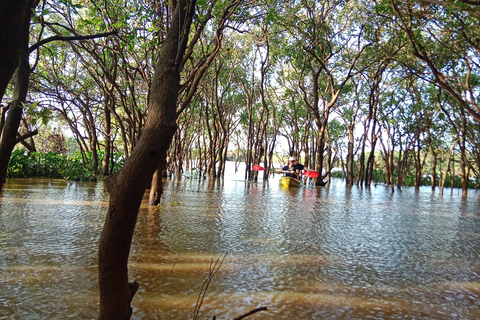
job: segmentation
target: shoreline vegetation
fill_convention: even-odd
[[[97,151],[98,160],[94,161],[91,151],[82,153],[78,151],[64,154],[53,152],[35,152],[29,153],[25,150],[21,149],[17,149],[12,154],[8,169],[8,178],[47,178],[77,181],[93,181],[104,180],[100,173],[104,156],[103,152]],[[183,175],[189,178],[200,178],[200,174],[204,178],[212,175],[206,170],[200,170],[194,166],[196,160],[191,160],[192,164],[185,169],[176,171],[170,170],[167,175]],[[113,156],[114,160],[111,170],[113,174],[119,172],[122,167],[125,160],[124,155],[116,152]],[[450,174],[447,174],[444,182],[445,186],[453,188],[461,188],[461,177],[457,175],[453,175],[453,182]],[[237,169],[240,163],[244,163],[245,159],[241,153],[231,151],[226,158],[226,161],[234,162]],[[385,171],[380,169],[375,169],[373,176],[374,185],[380,184],[385,185],[386,183]],[[283,166],[288,156],[275,155],[272,162],[274,171]],[[337,167],[332,170],[331,177],[345,179],[345,172],[341,166],[343,162],[339,162]],[[414,172],[405,175],[403,179],[403,187],[415,186],[415,177]],[[468,189],[477,189],[480,185],[480,180],[471,178],[468,184]],[[431,185],[432,176],[424,173],[421,186],[427,186]],[[92,165],[97,162],[98,169],[93,171]],[[436,181],[440,181],[441,176],[437,174]]]

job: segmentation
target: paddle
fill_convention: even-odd
[[[307,171],[302,175],[310,178],[315,178],[319,176],[319,174],[317,172],[313,171]],[[291,171],[281,171],[284,173],[291,173]]]
[[[317,178],[319,175],[319,173],[314,171],[306,171],[303,175],[310,178]]]
[[[315,178],[319,176],[318,172],[312,171],[306,171],[303,175],[310,178]],[[255,171],[261,171],[265,170],[265,168],[261,166],[257,165],[255,165],[251,168]],[[289,171],[283,171],[281,172],[288,173],[292,173]]]
[[[252,168],[255,171],[260,171],[267,170],[264,167],[257,165],[253,165]],[[280,172],[287,173],[291,173],[291,171],[282,171]],[[274,169],[269,169],[272,170]],[[317,175],[318,177],[318,174]]]

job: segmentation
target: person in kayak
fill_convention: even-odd
[[[294,178],[299,179],[301,179],[302,173],[305,167],[302,164],[298,163],[298,161],[296,157],[291,157],[290,156],[288,165],[284,166],[283,168],[278,171],[278,173],[285,173],[285,176]]]

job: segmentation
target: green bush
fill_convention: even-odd
[[[92,152],[84,153],[86,166],[79,150],[65,155],[49,152],[45,153],[41,152],[36,152],[28,154],[25,150],[19,149],[12,152],[7,173],[8,177],[13,178],[41,177],[46,178],[82,181],[91,181],[96,180],[94,172],[91,167],[92,159]],[[120,154],[114,154],[114,164],[113,173],[119,172],[124,163],[124,157]],[[102,173],[102,161],[104,153],[100,151],[98,155],[99,161],[99,166],[96,171]]]

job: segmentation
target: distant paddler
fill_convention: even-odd
[[[305,169],[304,165],[299,163],[297,157],[293,156],[288,159],[288,161],[289,161],[287,165],[280,169],[277,173],[285,173],[285,177],[290,177],[298,179],[301,179]]]

